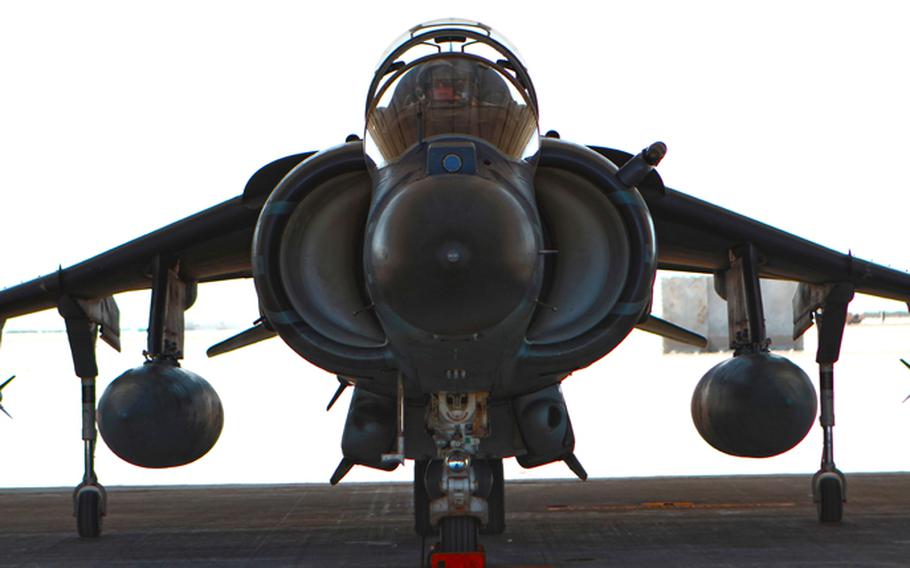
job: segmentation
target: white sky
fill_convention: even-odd
[[[0,3],[0,187],[2,191],[0,286],[16,283],[72,263],[240,193],[248,177],[262,165],[283,155],[339,144],[349,132],[361,133],[365,92],[380,53],[403,31],[418,22],[449,15],[426,1],[376,4],[277,2],[36,2]],[[558,129],[566,140],[636,150],[659,138],[670,146],[660,170],[668,185],[846,252],[908,269],[910,258],[903,235],[909,186],[900,166],[910,158],[910,92],[905,59],[910,50],[910,6],[897,2],[788,2],[732,3],[728,2],[562,3],[540,10],[528,2],[459,2],[459,16],[483,20],[509,38],[525,57],[540,97],[542,130]]]
[[[898,2],[772,1],[746,3],[694,1],[555,3],[461,1],[452,15],[430,2],[363,3],[247,2],[2,2],[0,10],[0,286],[13,284],[73,263],[240,193],[248,177],[265,163],[285,155],[337,144],[349,133],[362,133],[364,96],[378,57],[401,32],[419,22],[446,16],[474,18],[493,26],[516,45],[526,60],[539,95],[542,131],[557,128],[565,139],[635,151],[659,138],[670,146],[660,170],[667,185],[841,250],[906,269],[910,264],[905,235],[909,186],[902,167],[910,158],[910,91],[906,59],[910,49],[910,4]],[[204,316],[234,323],[256,319],[256,302],[249,283],[199,291]],[[121,302],[126,322],[144,321],[148,300],[141,294]],[[74,457],[78,461],[77,426],[67,426]],[[76,421],[75,386],[66,395]],[[21,395],[17,413],[28,413]]]

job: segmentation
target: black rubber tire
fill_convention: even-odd
[[[441,539],[440,546],[440,552],[476,552],[478,549],[478,536],[479,522],[477,518],[468,516],[455,516],[451,517],[444,517],[440,522]]]
[[[415,532],[420,536],[426,537],[438,535],[438,527],[433,527],[430,523],[430,500],[426,489],[425,480],[425,476],[430,460],[415,460],[413,489],[414,493],[414,508]]]
[[[81,491],[77,497],[76,509],[77,525],[77,530],[80,537],[85,538],[96,538],[100,536],[101,532],[101,496],[99,492],[95,491]]]
[[[819,521],[823,523],[837,523],[841,522],[843,513],[843,496],[841,483],[835,478],[828,477],[821,480],[818,487],[819,491],[819,500],[817,504],[817,509]]]
[[[487,525],[482,527],[480,533],[486,535],[501,535],[505,530],[505,510],[504,489],[505,485],[502,459],[488,459],[492,475],[492,484],[490,494],[487,500],[488,504],[488,521]]]

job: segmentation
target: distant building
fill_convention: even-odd
[[[713,277],[705,276],[677,276],[661,278],[662,315],[664,319],[705,336],[708,340],[708,346],[704,351],[721,351],[729,349],[729,344],[726,302],[714,290]],[[792,308],[792,299],[797,287],[795,282],[772,280],[761,280],[761,287],[767,335],[771,340],[771,350],[803,350],[803,338],[793,341],[792,336],[793,325]],[[663,352],[698,352],[703,350],[671,340],[663,339]]]

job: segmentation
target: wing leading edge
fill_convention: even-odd
[[[188,283],[217,281],[251,276],[250,252],[253,233],[260,209],[271,190],[295,166],[313,154],[309,152],[281,158],[263,167],[250,178],[242,195],[226,201],[74,265],[0,291],[0,321],[55,307],[63,295],[87,299],[104,298],[121,292],[150,288],[152,284],[152,265],[156,256],[163,255],[179,261],[179,279]]]
[[[100,298],[121,292],[151,287],[151,262],[158,253],[180,258],[180,278],[188,282],[206,282],[251,276],[250,251],[253,230],[262,204],[269,191],[291,169],[313,153],[303,153],[277,160],[259,170],[250,180],[243,194],[70,267],[0,291],[0,320],[54,307],[62,294],[85,298]],[[760,253],[760,276],[819,284],[834,282],[851,282],[859,292],[902,301],[910,301],[910,274],[844,254],[664,186],[658,175],[653,173],[639,187],[653,218],[658,239],[658,261],[660,269],[707,273],[722,271],[729,267],[729,251],[745,243],[752,243]],[[632,156],[621,151],[600,147],[591,147],[618,165],[624,164]]]
[[[910,298],[910,274],[857,258],[825,247],[742,215],[663,186],[662,181],[654,171],[639,187],[653,218],[657,237],[658,267],[665,270],[710,273],[726,270],[730,266],[729,251],[750,242],[759,252],[759,275],[764,278],[791,280],[814,284],[848,282],[854,285],[857,292],[907,302]],[[600,147],[590,147],[620,166],[632,156],[621,151]]]
[[[100,298],[127,291],[149,288],[152,282],[151,263],[157,254],[168,254],[180,259],[180,278],[188,282],[201,282],[248,276],[250,272],[249,249],[257,212],[244,206],[239,196],[131,241],[77,264],[0,291],[0,318],[6,319],[55,307],[63,294],[81,298]]]

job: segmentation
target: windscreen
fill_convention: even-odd
[[[367,114],[367,152],[378,166],[393,162],[415,144],[429,137],[452,134],[466,135],[486,140],[506,155],[516,159],[528,157],[536,152],[538,128],[536,110],[510,74],[481,58],[465,54],[442,54],[420,59],[398,72],[398,76],[388,82]]]

